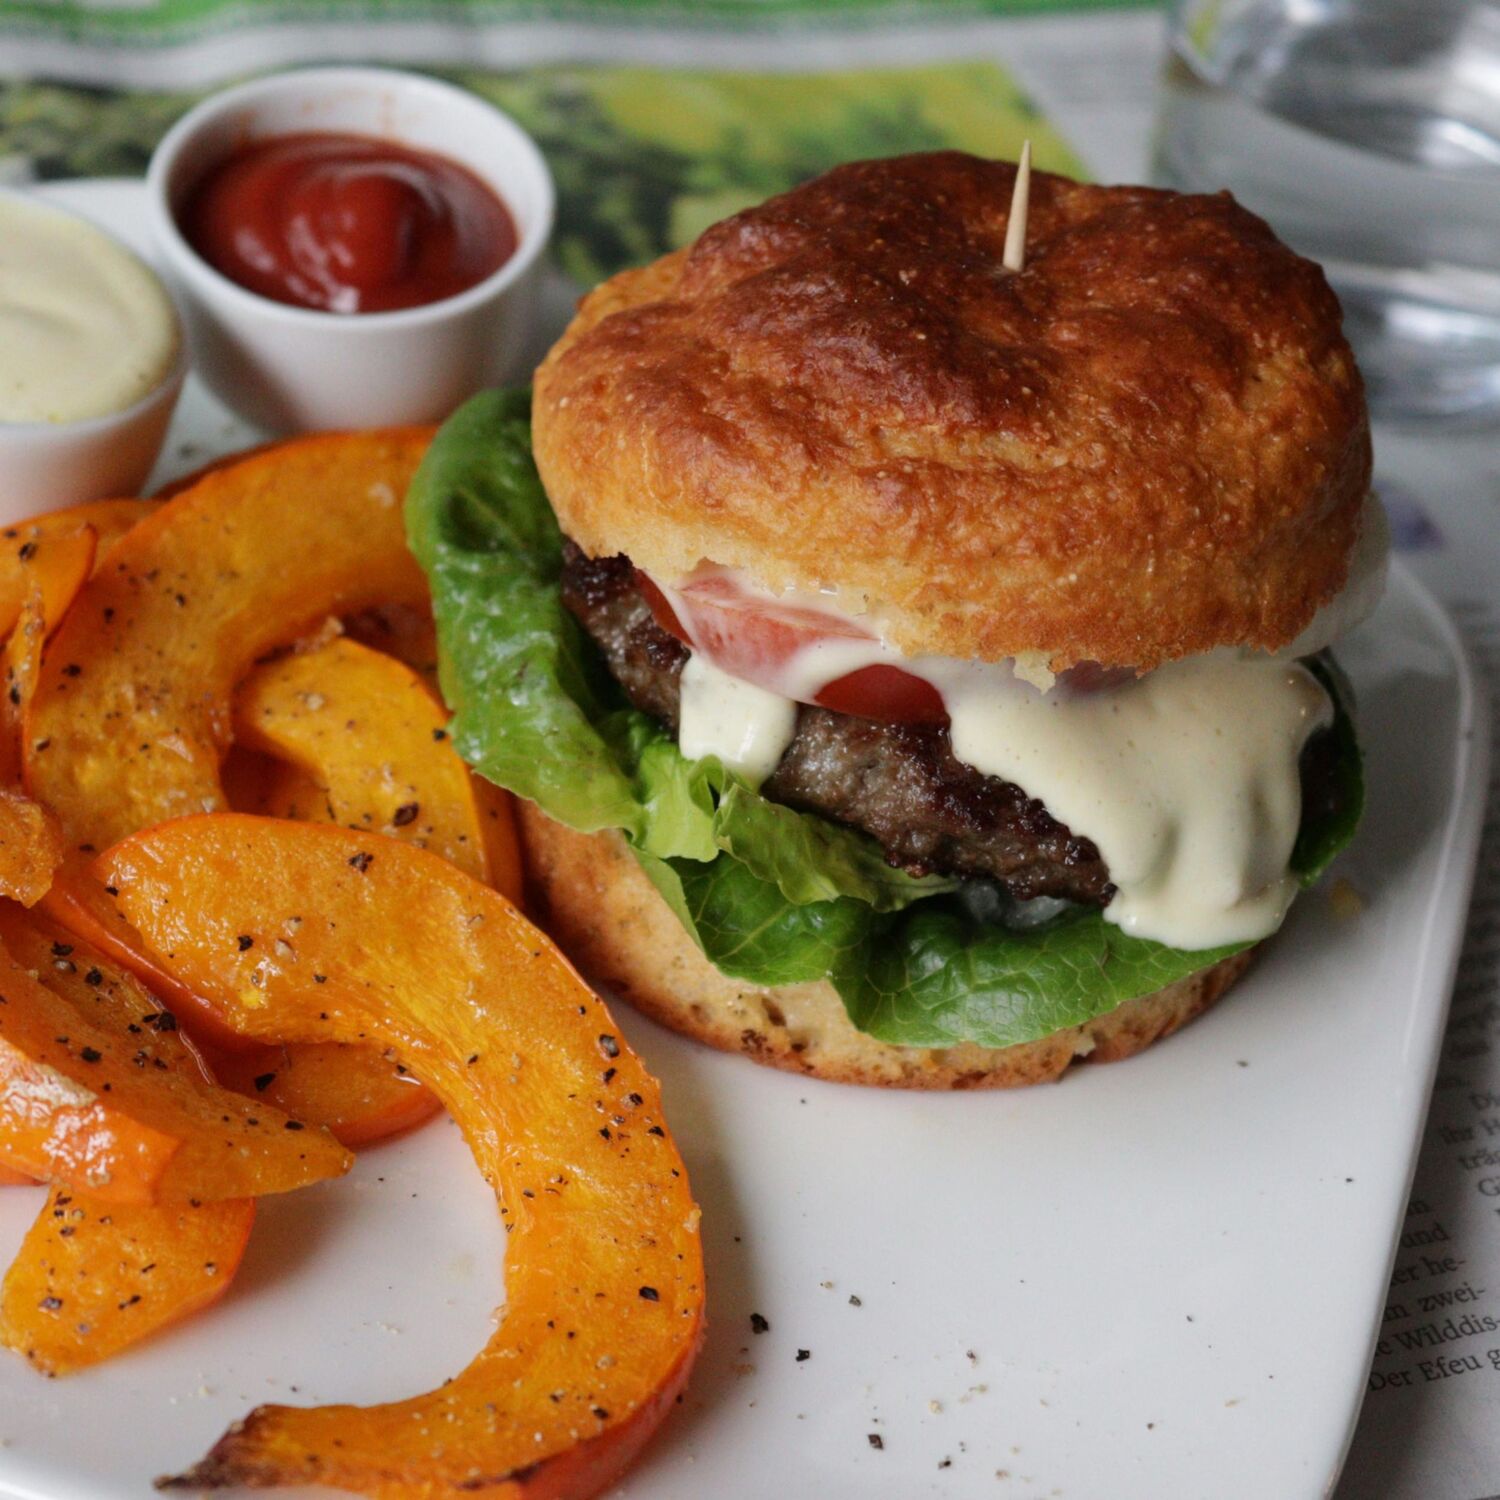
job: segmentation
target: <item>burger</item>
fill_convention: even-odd
[[[1379,598],[1386,552],[1361,381],[1323,274],[1232,199],[1033,176],[1021,268],[1006,253],[1017,167],[953,152],[852,163],[713,226],[688,248],[612,278],[587,296],[526,392],[487,393],[456,413],[435,441],[407,503],[412,545],[431,577],[455,745],[480,772],[518,795],[529,873],[543,920],[584,972],[671,1028],[762,1062],[836,1080],[930,1088],[1000,1087],[1059,1077],[1074,1061],[1122,1059],[1174,1031],[1220,998],[1355,829],[1364,795],[1348,690],[1328,650]]]

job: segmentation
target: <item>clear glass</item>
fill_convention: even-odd
[[[1302,253],[1323,262],[1345,308],[1346,328],[1360,358],[1376,414],[1409,419],[1500,420],[1500,0],[1174,0],[1155,159],[1157,181],[1196,192],[1228,187]]]

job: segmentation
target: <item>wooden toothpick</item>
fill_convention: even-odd
[[[1019,159],[1008,220],[1002,263],[1008,271],[1021,272],[1024,267],[1031,169],[1031,144],[1029,139],[1024,142]]]

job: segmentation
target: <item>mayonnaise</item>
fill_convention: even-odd
[[[679,748],[689,760],[715,756],[757,788],[775,768],[794,736],[797,703],[722,671],[703,654],[695,651],[684,665],[680,681]]]
[[[85,221],[14,195],[0,194],[0,422],[69,422],[125,410],[159,386],[171,370],[180,352],[178,324],[170,299],[158,278],[128,250]]]
[[[1283,653],[1215,650],[1094,691],[1079,691],[1011,663],[971,663],[933,656],[905,658],[877,634],[870,615],[859,620],[872,634],[820,636],[775,668],[772,691],[728,675],[695,651],[684,669],[680,747],[690,758],[714,754],[758,784],[770,774],[795,732],[796,701],[810,702],[824,685],[870,664],[896,665],[936,686],[949,713],[952,753],[966,765],[1021,786],[1073,832],[1096,843],[1118,890],[1103,915],[1127,932],[1189,951],[1260,939],[1279,927],[1298,885],[1288,866],[1301,821],[1300,755],[1310,736],[1332,722],[1333,705],[1315,677],[1291,658],[1321,650],[1371,613],[1383,587],[1389,542],[1383,511],[1371,496],[1344,588]],[[826,596],[806,596],[795,603],[842,619]],[[663,589],[677,609],[681,596]]]
[[[1044,693],[998,666],[916,659],[903,664],[938,687],[950,715],[952,752],[959,761],[1024,788],[1073,832],[1096,843],[1118,891],[1103,914],[1126,932],[1189,951],[1260,939],[1279,927],[1298,885],[1287,867],[1301,821],[1300,754],[1309,737],[1332,720],[1332,705],[1318,681],[1297,663],[1211,655],[1176,662],[1116,687],[1081,694],[1062,687]],[[714,755],[758,785],[773,771],[795,732],[795,702],[725,674],[697,652],[684,667],[680,747],[689,758]],[[819,653],[819,667],[840,676],[858,643],[838,643]]]
[[[1017,784],[1075,833],[1095,842],[1118,889],[1104,915],[1128,933],[1190,950],[1259,939],[1279,927],[1298,885],[1287,867],[1301,820],[1300,754],[1310,734],[1331,722],[1333,709],[1325,691],[1306,669],[1295,663],[1196,658],[1170,664],[1124,685],[1090,693],[1040,692],[1021,682],[999,690],[991,673],[956,674],[943,684],[954,756],[975,769]]]

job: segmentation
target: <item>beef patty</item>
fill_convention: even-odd
[[[1015,784],[976,771],[953,757],[947,727],[890,724],[803,705],[798,712],[795,735],[776,770],[759,790],[769,799],[864,830],[878,840],[891,864],[917,874],[934,873],[996,879],[1016,900],[1048,895],[1103,906],[1115,892],[1094,842],[1076,836]],[[589,558],[568,541],[562,578],[563,601],[606,656],[610,670],[634,705],[658,719],[675,735],[678,725],[679,677],[689,650],[655,622],[628,557]]]

